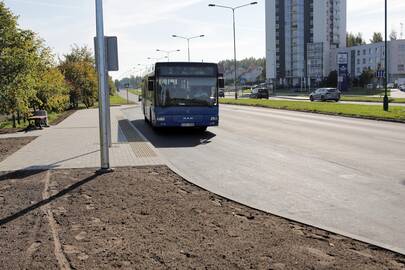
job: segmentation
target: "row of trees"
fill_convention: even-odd
[[[367,43],[366,42],[363,38],[361,33],[354,34],[350,32],[351,33],[347,33],[346,39],[347,43],[347,47],[351,47],[360,45],[364,45]],[[374,36],[370,39],[370,43],[377,43],[382,42],[384,41],[382,33],[378,32],[374,32],[373,35]],[[396,40],[398,39],[398,35],[396,31],[394,29],[390,34],[389,36],[390,40]]]
[[[364,69],[362,73],[358,78],[349,78],[349,83],[350,87],[360,87],[364,88],[375,80],[375,73],[376,72],[371,69]],[[329,74],[321,83],[320,87],[336,87],[338,84],[338,75],[337,71],[333,71],[329,73]]]
[[[115,86],[118,88],[124,88],[127,86],[132,89],[136,89],[141,88],[143,78],[139,76],[138,76],[130,75],[132,76],[122,78],[121,80],[115,80]]]
[[[44,41],[31,31],[22,29],[18,26],[17,17],[5,6],[4,2],[0,2],[0,114],[16,116],[26,116],[34,110],[41,109],[49,111],[60,112],[70,108],[78,108],[81,102],[87,107],[92,107],[97,100],[98,82],[94,58],[89,48],[74,46],[70,52],[57,61],[49,48],[45,46]],[[115,94],[116,89],[110,77],[109,81],[111,93]]]
[[[266,58],[259,58],[249,57],[251,58],[246,58],[242,60],[237,61],[237,68],[240,69],[247,71],[252,67],[262,67],[262,73],[257,77],[256,81],[251,83],[255,83],[264,82],[266,79]],[[234,71],[234,60],[224,60],[219,62],[219,66],[221,71],[225,74],[225,73],[229,73]],[[232,84],[233,82],[233,78],[232,80],[228,80],[227,79],[226,84]]]

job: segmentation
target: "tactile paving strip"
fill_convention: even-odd
[[[118,119],[118,124],[121,130],[124,134],[134,153],[136,157],[141,158],[146,158],[157,157],[156,153],[151,149],[147,142],[131,125],[127,119],[121,119]]]

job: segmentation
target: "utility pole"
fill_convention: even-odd
[[[174,50],[164,50],[158,49],[155,51],[160,52],[162,52],[166,54],[167,61],[170,62],[170,54],[177,52],[178,52],[182,51],[180,49]]]
[[[384,75],[385,81],[384,79],[385,85],[385,93],[384,97],[383,106],[384,111],[388,111],[389,109],[388,89],[388,36],[387,17],[387,0],[385,0],[385,77]]]
[[[96,38],[98,46],[97,45],[98,65],[99,94],[99,117],[100,139],[100,147],[101,167],[101,171],[107,171],[110,169],[109,154],[108,136],[107,115],[107,102],[106,98],[107,86],[106,70],[107,70],[106,64],[105,45],[104,31],[103,12],[103,7],[102,0],[95,0],[96,8],[96,20],[97,36]]]

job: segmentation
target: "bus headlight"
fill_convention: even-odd
[[[218,121],[218,117],[212,117],[211,116],[210,121]]]
[[[165,117],[158,117],[156,120],[160,122],[162,122],[166,121]]]

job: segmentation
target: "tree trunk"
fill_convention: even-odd
[[[20,111],[17,111],[17,122],[19,126],[21,124],[21,120],[20,122],[21,118],[20,115]]]
[[[16,118],[14,113],[12,114],[13,128],[16,128]]]

